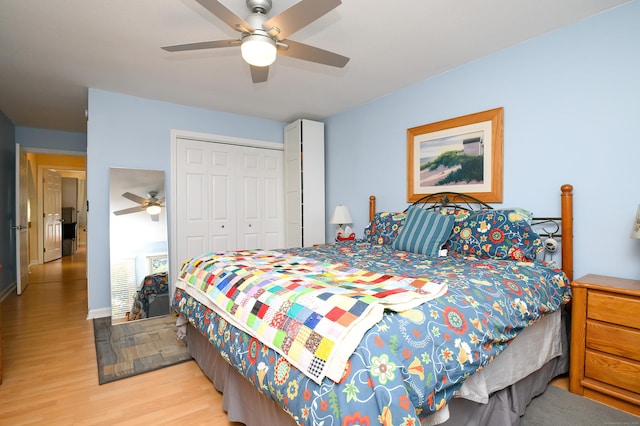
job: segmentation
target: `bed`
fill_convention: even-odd
[[[572,277],[572,186],[564,185],[561,190],[562,218],[534,218],[523,209],[494,209],[481,204],[476,211],[465,196],[459,204],[454,193],[398,213],[376,212],[374,197],[370,201],[370,219],[365,239],[304,248],[271,251],[259,250],[207,254],[185,261],[179,275],[172,303],[184,322],[190,353],[223,396],[223,406],[230,420],[252,425],[320,424],[325,425],[375,424],[392,425],[469,424],[517,424],[531,398],[543,392],[551,378],[568,371],[565,305],[570,301],[570,281]],[[553,223],[558,227],[563,270],[539,260],[545,246],[534,229],[535,223]],[[425,227],[433,231],[426,237],[417,232]],[[448,252],[441,257],[441,239]]]
[[[169,299],[168,272],[161,272],[150,274],[145,276],[139,288],[134,295],[131,309],[127,316],[128,321],[136,320],[169,314]]]

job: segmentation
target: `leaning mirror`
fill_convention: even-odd
[[[165,171],[119,168],[110,168],[110,269],[112,322],[117,323],[169,314],[168,275],[168,250],[167,223],[165,203]]]

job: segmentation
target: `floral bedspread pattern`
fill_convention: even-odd
[[[133,320],[141,319],[146,317],[149,310],[150,298],[151,295],[165,294],[168,293],[168,276],[167,272],[148,275],[144,278],[141,288],[136,293],[128,319]]]
[[[416,254],[393,250],[387,245],[374,245],[359,241],[285,251],[292,254],[379,273],[421,278],[448,284],[448,291],[444,296],[428,301],[413,309],[398,313],[386,311],[380,321],[367,331],[348,362],[342,378],[337,384],[326,377],[320,385],[295,368],[282,356],[246,333],[242,332],[182,290],[177,288],[173,306],[211,341],[224,358],[268,397],[276,401],[301,425],[353,425],[358,424],[417,425],[420,420],[443,407],[466,378],[495,358],[522,329],[544,315],[560,308],[571,297],[569,282],[561,271],[551,269],[540,263],[505,260],[467,258],[452,255],[436,259]]]
[[[304,257],[272,251],[258,250],[244,250],[231,252],[208,254],[191,259],[183,264],[176,285],[215,311],[227,321],[245,331],[281,354],[294,366],[319,384],[325,376],[339,382],[345,369],[348,359],[366,331],[382,319],[384,309],[404,311],[446,293],[447,286],[421,279],[374,272],[348,267],[339,263],[327,263]]]

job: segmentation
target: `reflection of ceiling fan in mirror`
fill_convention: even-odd
[[[158,194],[156,191],[150,191],[147,198],[142,197],[128,192],[123,193],[122,196],[139,204],[139,206],[129,208],[120,210],[113,212],[116,216],[146,211],[151,217],[153,221],[158,221],[161,210],[164,205],[165,197],[160,198],[156,198]]]
[[[240,46],[242,56],[250,66],[253,83],[267,82],[269,67],[275,60],[277,54],[340,68],[344,67],[350,59],[347,57],[315,47],[287,39],[288,36],[321,17],[341,4],[341,0],[302,0],[270,19],[267,15],[271,8],[272,4],[271,0],[245,0],[251,13],[245,20],[238,16],[217,0],[195,0],[233,29],[241,33],[240,39],[207,41],[162,47],[170,52]]]

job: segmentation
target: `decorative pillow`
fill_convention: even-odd
[[[523,214],[524,210],[520,209],[502,209],[500,210],[486,210],[471,212],[460,219],[456,218],[452,233],[445,247],[452,251],[467,255],[473,255],[480,258],[487,258],[525,260],[534,260],[543,249],[541,240],[537,233],[532,229],[529,222],[530,214]]]
[[[368,224],[364,231],[364,240],[372,244],[389,245],[395,240],[404,224],[405,223],[406,213],[402,212],[397,213],[385,212],[378,212],[380,213],[375,213],[373,221]]]
[[[453,215],[456,222],[461,221],[466,218],[471,214],[475,212],[461,208],[449,206],[442,206],[433,211],[445,215]],[[524,220],[531,225],[533,218],[533,213],[525,209],[519,208],[513,208],[511,209],[497,209],[492,211],[503,211],[508,212],[513,220],[520,220]],[[518,215],[520,215],[518,219]]]
[[[392,245],[394,249],[429,255],[433,257],[437,257],[441,248],[448,238],[454,225],[454,218],[449,215],[442,215],[420,208],[411,206],[408,210],[405,224]]]

